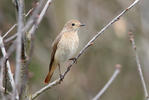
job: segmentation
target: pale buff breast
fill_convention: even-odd
[[[57,46],[57,48],[55,56],[55,60],[61,64],[62,63],[63,63],[69,59],[73,57],[77,50],[79,45],[79,40],[77,32],[73,33],[75,32],[70,33],[69,31],[69,33],[65,33],[61,38]]]

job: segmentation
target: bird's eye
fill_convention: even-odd
[[[72,22],[72,26],[75,26],[74,22],[73,24]]]

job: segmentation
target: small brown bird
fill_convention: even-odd
[[[65,63],[65,62],[73,57],[77,50],[79,45],[78,31],[81,26],[86,26],[82,24],[78,21],[79,20],[73,19],[69,21],[64,25],[64,27],[60,33],[56,38],[53,43],[52,46],[51,60],[50,62],[48,75],[46,76],[45,83],[49,83],[50,80],[53,74],[53,73],[57,66],[59,67],[59,72],[60,70],[60,66]],[[61,76],[61,71],[60,74]]]

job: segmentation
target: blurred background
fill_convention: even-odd
[[[148,9],[149,1],[147,0],[142,0],[139,4],[126,13],[119,21],[114,24],[103,33],[96,41],[78,60],[77,64],[73,65],[72,69],[67,75],[63,82],[59,85],[50,89],[38,97],[37,100],[89,100],[95,96],[102,88],[109,79],[113,73],[115,69],[115,64],[121,64],[122,66],[121,72],[116,79],[105,93],[101,98],[101,100],[143,100],[144,96],[143,90],[139,75],[136,64],[134,53],[128,38],[128,32],[133,32],[135,36],[135,39],[140,60],[147,85],[147,89],[149,90],[149,50],[149,13]],[[124,9],[130,5],[134,0],[53,0],[43,20],[39,26],[36,32],[35,42],[34,46],[34,50],[32,60],[29,66],[29,92],[33,93],[45,85],[44,80],[48,72],[48,68],[50,59],[51,49],[51,45],[56,36],[59,34],[63,27],[66,22],[71,19],[77,19],[87,26],[83,28],[79,31],[80,43],[79,52],[86,43],[101,29]],[[12,0],[0,0],[0,29],[4,35],[8,31],[11,26],[16,23],[16,15],[15,8],[11,1]],[[33,7],[33,3],[36,0],[25,0],[25,4],[26,12]],[[52,78],[52,81],[59,77],[58,71],[57,69]],[[10,59],[12,66],[15,66],[15,60],[13,55]],[[16,29],[10,33],[8,37],[16,32]],[[65,71],[66,69],[65,65],[62,70]],[[9,44],[5,44],[6,47],[9,47]]]

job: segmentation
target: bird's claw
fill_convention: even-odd
[[[74,61],[74,63],[78,64],[77,63],[77,58],[76,57],[68,59]]]
[[[63,82],[64,76],[61,74],[59,74],[61,82],[62,80]]]

